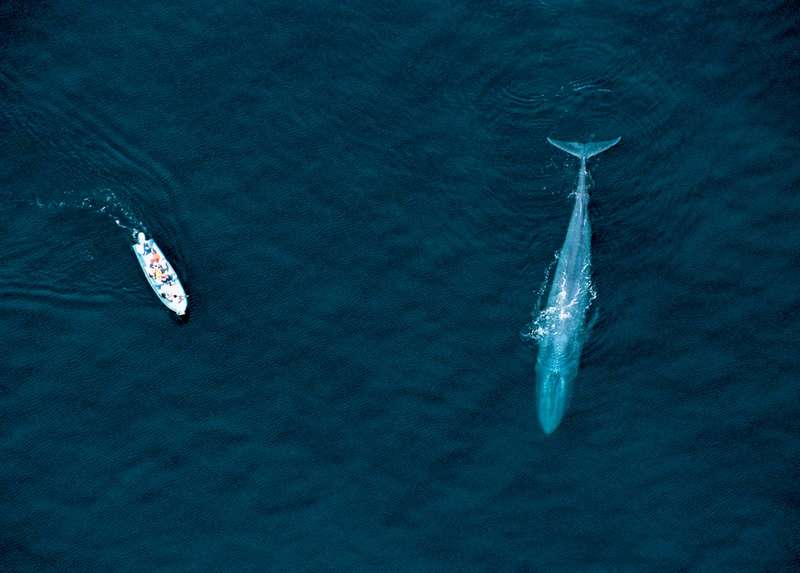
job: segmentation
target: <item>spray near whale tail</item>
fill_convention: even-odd
[[[590,158],[607,150],[620,142],[621,137],[606,141],[585,143],[577,142],[571,142],[555,140],[548,137],[547,140],[550,144],[563,151],[583,160]]]

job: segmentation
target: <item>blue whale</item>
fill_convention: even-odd
[[[580,163],[574,206],[564,242],[559,254],[546,307],[541,313],[537,322],[539,347],[536,365],[536,387],[538,418],[544,432],[549,435],[557,428],[563,417],[570,398],[572,384],[577,374],[585,333],[586,312],[593,297],[591,281],[591,228],[588,213],[589,202],[587,160],[617,144],[621,138],[601,142],[585,143],[559,141],[548,138],[550,144],[578,158]]]

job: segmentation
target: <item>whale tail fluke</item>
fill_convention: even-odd
[[[548,137],[547,141],[554,146],[574,156],[584,160],[599,154],[607,150],[621,141],[621,137],[606,141],[585,143],[577,142],[571,142],[555,140]]]

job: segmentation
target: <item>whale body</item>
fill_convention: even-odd
[[[549,435],[557,428],[563,417],[569,402],[573,382],[577,374],[585,333],[586,312],[593,297],[591,286],[591,228],[588,213],[589,202],[587,160],[612,147],[620,141],[619,137],[613,140],[591,143],[566,142],[547,138],[550,144],[578,158],[580,162],[577,186],[574,193],[575,202],[564,242],[560,251],[546,306],[539,318],[539,346],[536,367],[536,388],[538,419],[544,432]]]

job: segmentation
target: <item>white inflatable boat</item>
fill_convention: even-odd
[[[188,298],[173,268],[169,263],[163,253],[153,239],[147,239],[144,233],[139,232],[137,236],[137,243],[131,246],[148,282],[163,304],[178,315],[185,315],[188,304]]]

